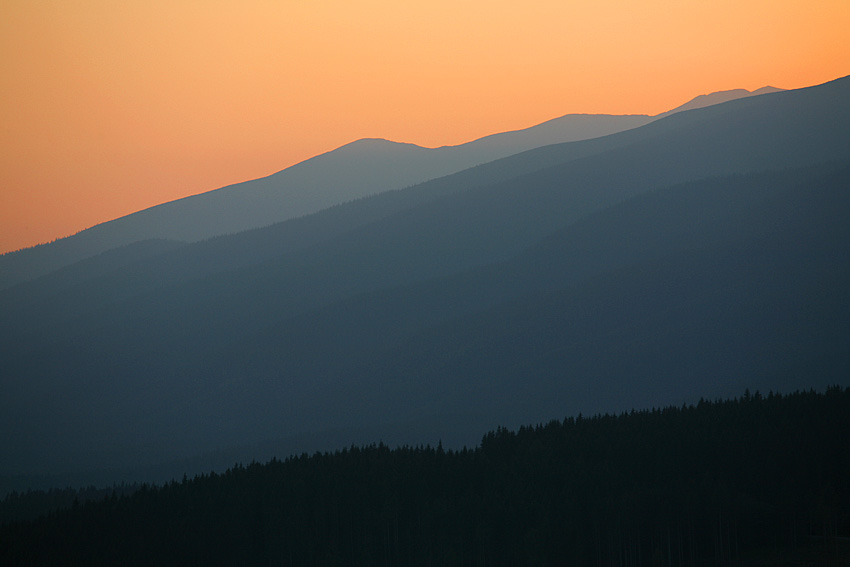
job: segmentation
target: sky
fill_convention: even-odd
[[[384,138],[432,147],[457,144],[498,132],[523,128],[569,113],[655,114],[671,109],[700,94],[736,88],[801,88],[850,74],[850,3],[846,0],[531,0],[435,0],[352,0],[0,0],[0,253],[46,242],[160,203],[267,175],[362,137]]]

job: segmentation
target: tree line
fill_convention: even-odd
[[[392,448],[378,444],[233,467],[222,474],[210,473],[157,486],[143,485],[133,492],[76,502],[33,520],[12,522],[0,528],[0,563],[11,565],[389,565],[431,566],[595,565],[599,566],[781,564],[782,558],[817,556],[818,560],[847,564],[850,514],[850,388],[831,387],[822,393],[811,391],[787,395],[747,393],[737,399],[589,417],[578,416],[511,431],[501,427],[486,434],[477,448],[445,451],[442,445]]]

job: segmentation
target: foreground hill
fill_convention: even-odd
[[[486,434],[476,448],[457,451],[422,446],[391,449],[382,444],[235,467],[222,474],[211,474],[79,504],[37,520],[0,527],[0,562],[23,565],[268,565],[578,565],[846,565],[850,558],[850,493],[846,480],[850,472],[850,389],[831,388],[825,394],[745,395],[739,399],[584,418],[580,415],[514,431],[499,429]],[[0,506],[2,510],[39,499],[39,494],[9,496]]]
[[[90,228],[75,235],[47,244],[0,256],[0,289],[49,273],[64,266],[114,248],[149,239],[191,242],[269,225],[315,212],[344,202],[394,189],[400,189],[511,155],[546,145],[595,138],[641,126],[658,118],[642,115],[590,115],[570,114],[526,129],[492,135],[460,145],[434,149],[377,139],[362,139],[307,160],[270,176],[237,184],[163,204]],[[752,93],[742,89],[704,95],[658,117],[735,99],[779,90],[768,87]]]
[[[263,229],[189,245],[155,241],[87,261],[0,294],[0,362],[5,396],[0,401],[0,459],[7,474],[55,473],[154,463],[239,444],[310,435],[313,446],[368,441],[376,431],[390,432],[392,443],[416,443],[441,438],[453,447],[468,444],[491,423],[519,424],[564,411],[599,411],[733,394],[746,387],[800,389],[815,379],[843,383],[850,367],[848,224],[850,209],[850,79],[815,87],[748,98],[682,113],[613,136],[540,148],[406,189],[386,193]],[[277,442],[277,452],[291,453],[292,440]]]

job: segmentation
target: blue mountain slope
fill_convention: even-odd
[[[597,137],[647,124],[653,118],[645,116],[570,115],[524,130],[498,134],[457,146],[434,149],[379,139],[362,139],[297,164],[270,176],[237,184],[152,207],[90,228],[75,235],[47,244],[0,256],[0,289],[42,275],[73,262],[119,246],[142,240],[161,239],[191,242],[269,225],[308,214],[345,202],[394,189],[400,189],[516,153],[549,144]]]
[[[92,227],[73,236],[43,245],[0,256],[0,289],[25,281],[109,249],[147,239],[165,239],[190,242],[264,226],[315,212],[344,202],[394,189],[399,189],[521,152],[547,145],[599,137],[644,125],[658,118],[641,115],[583,115],[571,114],[522,130],[496,134],[463,144],[432,149],[377,139],[362,139],[310,159],[267,177],[233,185],[160,205]],[[703,106],[757,93],[739,90],[698,97],[689,103],[660,116],[664,116],[696,106]]]
[[[743,99],[678,114],[637,129],[594,140],[548,146],[401,191],[387,193],[260,230],[166,250],[113,269],[79,267],[68,281],[58,274],[0,293],[0,363],[4,395],[0,415],[0,459],[7,473],[55,472],[155,462],[225,446],[326,430],[379,430],[388,423],[396,438],[416,442],[414,435],[456,436],[510,421],[558,417],[570,411],[627,406],[663,394],[676,398],[739,390],[748,385],[790,387],[812,380],[835,380],[846,369],[847,273],[847,166],[850,156],[850,81],[843,79],[822,86]]]

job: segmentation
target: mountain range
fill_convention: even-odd
[[[243,444],[280,454],[362,442],[476,444],[479,431],[572,415],[697,401],[701,397],[735,396],[746,388],[783,391],[846,382],[850,365],[850,296],[850,77],[813,87],[742,98],[677,113],[605,136],[542,146],[404,188],[382,192],[264,227],[189,243],[152,239],[130,243],[0,291],[0,364],[4,395],[0,403],[0,475],[54,474],[153,465],[204,453],[231,456],[225,449]]]
[[[0,256],[0,289],[46,274],[64,266],[117,247],[148,239],[159,239],[192,242],[269,225],[308,214],[348,201],[394,189],[400,189],[504,157],[550,144],[594,138],[637,127],[673,113],[754,95],[780,91],[772,86],[751,92],[741,89],[702,95],[679,107],[655,117],[643,115],[596,115],[570,114],[521,130],[496,134],[460,145],[431,148],[379,139],[362,139],[307,160],[267,177],[237,184],[159,205],[90,228],[68,238]]]

